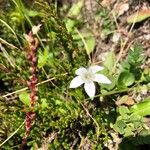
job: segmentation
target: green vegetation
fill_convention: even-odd
[[[144,54],[144,49],[142,45],[135,42],[131,44],[125,57],[121,59],[114,50],[110,50],[105,57],[103,62],[94,62],[94,56],[96,44],[96,38],[93,32],[87,27],[85,22],[81,18],[81,11],[84,6],[84,1],[80,1],[70,6],[59,6],[54,3],[49,4],[46,1],[38,0],[28,3],[23,2],[20,0],[13,0],[8,4],[10,5],[7,9],[1,10],[0,21],[0,85],[0,149],[5,150],[20,149],[22,141],[26,132],[26,119],[27,112],[34,112],[36,115],[34,120],[32,120],[32,125],[25,144],[24,149],[36,150],[40,148],[54,150],[86,149],[87,150],[101,150],[110,146],[112,141],[115,141],[113,134],[120,138],[120,143],[115,142],[122,150],[127,145],[129,150],[137,146],[145,144],[150,144],[149,137],[150,132],[149,127],[145,122],[146,117],[150,116],[150,97],[148,96],[150,87],[150,69],[146,66],[147,58]],[[111,84],[96,84],[96,94],[94,99],[89,98],[82,86],[80,88],[72,89],[69,88],[71,80],[75,77],[75,71],[81,67],[86,67],[95,64],[105,67],[101,72],[110,79]],[[27,85],[27,81],[30,80],[31,75],[30,70],[31,65],[27,57],[29,46],[24,34],[29,34],[33,26],[41,24],[40,31],[34,36],[39,40],[39,45],[37,53],[38,58],[37,67],[37,75],[38,79],[37,88],[37,98],[34,107],[31,106],[30,90]],[[110,10],[106,8],[102,8],[95,13],[95,20],[99,19],[103,19],[101,26],[101,36],[103,40],[109,39],[117,28],[114,18],[109,15]],[[124,39],[120,39],[117,44],[121,52],[127,43]],[[64,13],[67,11],[67,15]]]

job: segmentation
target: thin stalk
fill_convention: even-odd
[[[24,125],[25,121],[17,128],[17,130],[12,133],[5,141],[0,144],[0,147],[3,145],[10,139],[20,130],[23,125]]]

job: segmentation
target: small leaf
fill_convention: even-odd
[[[23,93],[19,94],[19,98],[25,105],[30,107],[31,106],[30,101],[30,94],[26,92],[21,92]]]
[[[86,41],[87,49],[86,50],[87,54],[91,54],[89,53],[93,52],[95,45],[95,38],[93,36],[89,37]]]
[[[32,17],[41,16],[41,13],[40,13],[36,11],[31,10],[27,10],[26,12],[29,17]]]
[[[147,98],[143,101],[131,107],[130,112],[131,110],[132,115],[139,115],[143,117],[143,116],[150,115],[150,97]]]
[[[44,51],[42,55],[42,52],[39,56],[38,61],[38,67],[41,68],[46,64],[48,57],[48,49],[46,47]]]
[[[76,28],[76,32],[77,32],[79,36],[82,41],[82,43],[83,43],[86,50],[86,52],[88,55],[92,52],[93,52],[95,45],[95,39],[93,35],[93,34],[88,31],[86,32],[88,33],[82,32],[84,33],[79,32]],[[84,38],[85,37],[87,38]],[[79,45],[79,42],[78,43]]]
[[[131,73],[127,71],[123,71],[125,72],[121,72],[118,79],[118,86],[130,86],[134,83],[135,79],[134,75]]]
[[[125,128],[124,131],[125,132],[124,136],[127,137],[133,135],[132,128],[129,126]]]
[[[43,98],[41,100],[42,103],[41,104],[42,109],[44,109],[48,107],[47,99]]]
[[[76,4],[73,5],[69,11],[68,16],[67,14],[68,18],[66,19],[65,20],[65,24],[68,31],[68,32],[72,32],[73,27],[74,27],[77,22],[77,20],[73,19],[75,20],[69,18],[73,18],[76,17],[80,14],[81,9],[83,5],[83,1],[84,0],[80,1]]]
[[[106,69],[107,67],[110,72],[114,66],[116,61],[116,57],[114,52],[112,51],[108,53],[104,62],[104,67],[105,65]]]
[[[125,106],[120,106],[119,109],[119,113],[123,116],[125,114],[126,114],[130,113],[129,109]]]
[[[126,126],[126,125],[122,120],[118,120],[118,122],[117,120],[113,127],[115,131],[121,133],[119,134],[124,134],[124,129]]]
[[[55,100],[55,105],[63,105],[63,102],[60,100]]]
[[[80,13],[81,9],[83,5],[83,0],[80,0],[79,2],[73,5],[69,11],[68,16],[71,17],[78,16]]]
[[[133,14],[128,17],[127,20],[128,23],[135,23],[140,22],[150,17],[150,10],[140,10],[140,11]]]
[[[66,27],[69,33],[72,32],[74,25],[75,27],[76,21],[76,20],[67,19],[66,24],[65,22],[66,26]]]

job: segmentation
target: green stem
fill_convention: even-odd
[[[121,93],[126,92],[128,92],[132,90],[137,90],[135,89],[139,88],[139,86],[135,86],[133,87],[124,89],[116,91],[116,90],[108,92],[104,94],[99,94],[94,97],[95,98],[101,96],[107,96]],[[150,90],[150,86],[147,84],[143,84],[147,86],[147,90]],[[84,99],[86,100],[90,100],[92,98],[86,98],[88,99]]]

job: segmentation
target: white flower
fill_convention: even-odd
[[[99,83],[110,84],[111,84],[111,81],[105,76],[101,74],[97,73],[98,72],[104,69],[103,67],[95,65],[91,66],[87,69],[83,67],[80,68],[76,70],[75,74],[78,75],[71,81],[69,89],[70,88],[76,88],[83,84],[84,84],[84,87],[85,91],[90,98],[93,98],[95,95],[95,86],[94,81]]]
[[[37,33],[40,29],[41,25],[40,23],[39,25],[35,26],[32,27],[32,32],[34,35],[37,34]]]

